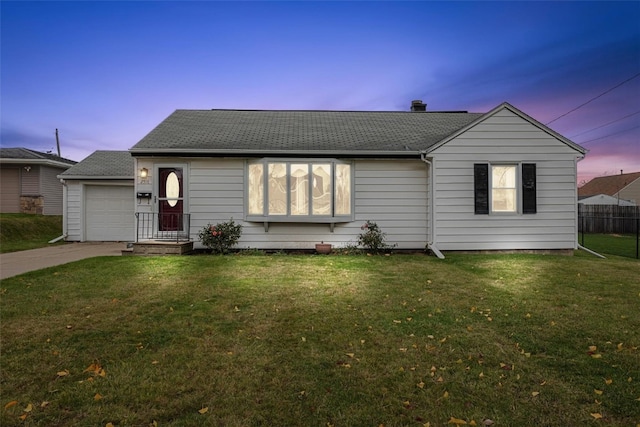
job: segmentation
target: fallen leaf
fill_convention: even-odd
[[[18,418],[23,421],[27,418],[28,414],[29,413],[25,413],[20,416]]]
[[[602,355],[598,353],[594,354],[592,354],[591,357],[594,358],[598,359],[602,357]]]
[[[41,408],[43,408],[47,407],[50,403],[49,401],[43,401],[40,405]]]
[[[602,390],[594,389],[594,393],[598,395],[602,395],[603,393],[603,391]]]
[[[208,412],[208,407],[205,407],[197,411],[201,414],[206,414],[204,413]]]
[[[476,420],[471,420],[469,423],[470,426],[477,426],[476,422],[474,421]]]
[[[490,419],[487,419],[483,420],[483,425],[486,426],[490,426],[494,424],[494,421]]]
[[[606,379],[605,382],[606,385],[611,385],[613,382],[613,380],[611,379]]]
[[[531,393],[533,397],[535,397],[539,395],[541,393],[537,391],[535,391]]]
[[[106,424],[105,427],[114,427],[114,425],[110,422]]]
[[[595,419],[601,419],[603,418],[602,414],[598,413],[591,413],[590,415]]]
[[[6,410],[18,404],[18,402],[17,400],[14,400],[9,402],[4,406],[5,411]]]
[[[595,352],[597,350],[597,346],[591,345],[593,346],[589,346],[589,348],[588,348],[590,352]]]
[[[96,393],[94,397],[94,400],[97,401],[102,399],[104,397],[101,395],[102,394]]]
[[[57,376],[59,377],[63,377],[69,375],[69,370],[63,370],[65,371],[61,371],[57,372]]]
[[[33,410],[33,406],[30,402],[25,409],[22,411],[29,413],[27,412],[31,412]]]
[[[449,394],[448,391],[445,391],[443,395],[443,396],[444,399],[448,399],[449,398]]]
[[[422,381],[418,383],[417,386],[418,387],[422,389],[423,387],[424,389],[425,383]]]
[[[465,420],[459,419],[456,418],[452,416],[448,422],[448,424],[463,425],[467,425],[467,423]]]
[[[355,354],[353,353],[346,353],[347,356],[351,358],[354,358]]]

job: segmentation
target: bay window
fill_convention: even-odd
[[[349,221],[352,217],[352,167],[350,163],[329,159],[307,160],[289,160],[263,159],[258,161],[249,162],[247,166],[247,221],[254,221],[331,222]]]

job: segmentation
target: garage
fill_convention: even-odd
[[[132,186],[90,185],[85,185],[85,240],[90,241],[133,241],[135,220],[134,211],[134,191]]]

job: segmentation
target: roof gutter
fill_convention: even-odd
[[[215,155],[220,156],[246,157],[263,156],[275,156],[290,157],[295,156],[318,157],[355,157],[410,158],[415,158],[418,153],[413,150],[400,151],[398,150],[391,151],[379,150],[349,150],[339,151],[317,150],[303,150],[299,151],[287,150],[258,150],[236,149],[211,149],[207,150],[197,149],[134,149],[128,151],[134,156],[156,156],[187,155],[197,157],[203,157]]]
[[[74,164],[62,162],[57,161],[48,159],[14,159],[4,158],[0,159],[0,163],[5,164],[26,164],[24,163],[30,164],[45,165],[55,167],[59,167],[67,169],[75,165]]]
[[[427,247],[440,259],[444,259],[445,258],[441,251],[437,248],[433,240],[435,235],[435,215],[434,213],[435,207],[434,203],[435,199],[435,183],[434,176],[433,165],[432,161],[428,159],[426,151],[424,151],[420,153],[421,155],[421,160],[428,166],[429,172],[429,182],[431,186],[429,201],[429,218],[428,216],[430,230],[429,235],[430,239],[427,243]]]

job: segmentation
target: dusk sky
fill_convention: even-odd
[[[486,112],[506,101],[590,151],[578,165],[579,183],[597,176],[640,171],[640,1],[609,2],[482,2],[322,2],[300,1],[281,2],[41,1],[1,1],[1,11],[1,146],[56,152],[55,129],[59,128],[62,157],[80,161],[96,150],[127,150],[176,109],[408,110],[412,99],[423,99],[429,111],[460,110]]]

